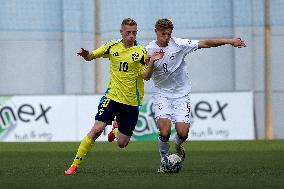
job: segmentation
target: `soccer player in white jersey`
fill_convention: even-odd
[[[174,28],[173,23],[168,19],[159,19],[155,25],[156,39],[148,44],[146,48],[148,55],[150,55],[154,52],[160,51],[164,53],[164,55],[162,59],[155,61],[154,65],[152,78],[154,82],[154,96],[153,107],[157,124],[159,131],[158,145],[161,158],[169,153],[169,140],[171,132],[171,127],[172,121],[175,125],[176,133],[174,140],[176,152],[184,161],[185,157],[185,152],[182,144],[188,137],[191,118],[189,93],[191,92],[191,84],[187,67],[187,65],[184,59],[186,55],[198,49],[204,48],[217,47],[223,45],[231,45],[238,48],[245,47],[245,43],[240,38],[224,39],[191,40],[172,37],[172,32]]]

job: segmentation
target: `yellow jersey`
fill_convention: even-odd
[[[92,51],[91,58],[98,58],[100,57],[109,58],[110,62],[110,81],[106,93],[106,97],[117,102],[128,105],[134,106],[138,106],[142,104],[142,100],[144,95],[144,83],[141,74],[147,69],[147,65],[145,63],[147,56],[146,51],[144,47],[139,45],[135,42],[134,46],[127,48],[123,46],[122,40],[114,40],[109,42],[108,42],[96,50]]]

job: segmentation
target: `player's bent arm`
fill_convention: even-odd
[[[234,46],[235,47],[240,47],[238,48],[244,47],[246,46],[243,40],[240,39],[242,38],[233,38],[229,39],[211,39],[201,40],[198,42],[198,46],[199,50],[201,48],[205,48],[216,47],[229,44],[230,45]]]
[[[111,41],[103,45],[97,49],[92,51],[91,52],[83,48],[81,48],[80,52],[76,54],[83,57],[86,61],[90,61],[97,58],[104,57],[108,57],[109,53],[109,51],[110,47],[118,43],[116,42],[118,41]]]
[[[142,78],[147,81],[150,80],[151,77],[153,73],[154,65],[154,60],[152,60],[150,59],[146,64],[148,65],[147,70],[146,68],[145,72],[142,73]]]
[[[163,58],[164,54],[164,52],[162,51],[158,52],[153,52],[150,57],[151,58],[147,59],[146,63],[148,66],[145,72],[142,73],[142,78],[147,81],[150,79],[153,73],[154,66],[154,62],[162,58]]]

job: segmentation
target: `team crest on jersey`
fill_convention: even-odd
[[[138,60],[139,56],[139,53],[136,52],[132,54],[132,60],[134,61]]]
[[[118,52],[114,52],[116,53],[113,53],[113,56],[119,56]]]

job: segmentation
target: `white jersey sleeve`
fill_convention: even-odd
[[[177,38],[173,38],[173,39],[178,46],[182,48],[183,48],[183,50],[185,55],[198,49],[198,44],[199,40],[193,40],[185,39]]]

